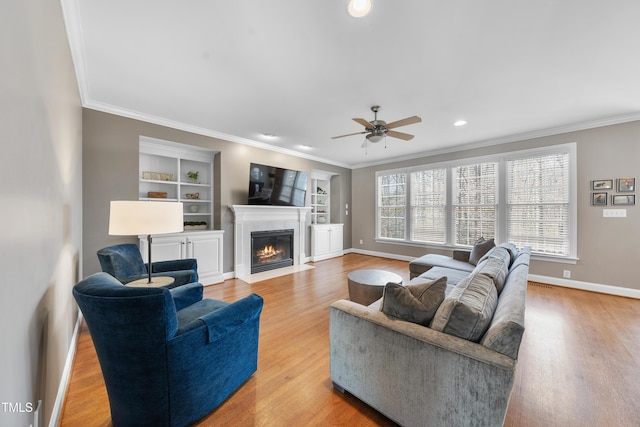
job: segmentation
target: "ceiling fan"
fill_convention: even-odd
[[[365,131],[348,134],[333,137],[330,139],[335,139],[354,135],[367,134],[362,147],[366,147],[367,142],[377,143],[387,136],[401,139],[407,141],[411,140],[415,136],[406,133],[390,130],[398,127],[421,122],[421,118],[417,116],[413,116],[400,120],[392,122],[387,124],[385,121],[377,119],[377,113],[381,107],[377,105],[371,106],[371,109],[374,113],[374,120],[370,122],[361,118],[353,118],[354,121],[364,126],[365,127]]]

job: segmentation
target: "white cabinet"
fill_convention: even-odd
[[[216,152],[211,150],[188,146],[181,144],[141,137],[139,144],[139,200],[152,200],[183,202],[183,212],[185,229],[212,229],[214,208],[213,201],[213,160]]]
[[[205,285],[223,282],[223,230],[209,230],[207,231],[198,231],[152,236],[152,262],[190,258],[197,258],[199,281]],[[144,261],[148,262],[148,253],[147,236],[139,236],[141,253]]]
[[[311,259],[313,262],[343,255],[343,224],[315,224],[310,226],[311,228]]]

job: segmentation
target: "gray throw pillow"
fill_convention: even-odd
[[[488,328],[497,305],[498,296],[497,291],[492,279],[485,275],[472,273],[455,287],[444,300],[438,309],[431,324],[432,329],[475,342],[480,340]]]
[[[489,256],[478,263],[478,264],[472,273],[486,275],[492,279],[499,294],[501,292],[508,273],[508,266],[503,258]]]
[[[482,237],[475,242],[470,254],[469,259],[469,263],[476,266],[480,259],[491,249],[496,246],[493,238],[491,239],[485,239]]]
[[[447,282],[447,277],[440,277],[438,279],[421,283],[404,286],[394,283],[387,283],[384,289],[382,301],[380,309],[385,314],[410,322],[427,326],[433,317],[437,309],[444,299]]]

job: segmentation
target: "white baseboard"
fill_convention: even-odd
[[[68,385],[71,377],[73,362],[75,357],[80,326],[83,318],[82,313],[78,308],[78,315],[69,347],[57,394],[53,407],[49,423],[49,427],[55,427],[59,425],[60,418]]]
[[[529,274],[528,279],[532,281],[570,288],[595,292],[631,298],[640,299],[640,290],[610,285],[593,283],[546,276]],[[394,254],[372,251],[351,248],[344,253],[354,253],[408,261],[413,261],[416,257],[406,256]]]
[[[622,287],[617,286],[572,280],[539,275],[529,274],[527,278],[531,281],[570,288],[601,293],[631,298],[640,299],[640,290]]]
[[[373,251],[364,250],[360,249],[352,248],[344,252],[346,253],[354,253],[366,255],[375,256],[386,258],[401,260],[406,261],[412,261],[418,257],[412,256],[408,256],[388,253]]]

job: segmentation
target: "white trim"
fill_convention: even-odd
[[[80,326],[83,318],[82,312],[78,308],[78,315],[74,329],[67,356],[63,370],[55,401],[53,407],[49,424],[49,427],[54,427],[58,426],[60,417],[62,410],[67,389],[71,376],[73,364],[75,357]]]
[[[620,124],[640,120],[640,113],[628,114],[584,122],[577,123],[534,131],[510,135],[448,147],[432,150],[391,158],[382,159],[378,161],[353,164],[349,167],[352,169],[357,169],[388,164],[399,162],[432,157],[440,155],[487,147],[495,146],[508,143],[519,142],[543,137],[552,136],[602,127]]]
[[[611,285],[572,280],[532,274],[528,274],[528,281],[538,282],[546,284],[565,287],[574,289],[594,292],[617,296],[640,299],[640,289],[634,289]],[[355,248],[344,250],[345,254],[350,253],[354,253],[406,261],[411,261],[417,258],[414,256],[407,256],[381,252],[364,250]]]
[[[364,255],[375,256],[379,257],[399,260],[406,261],[412,261],[418,257],[412,256],[408,256],[382,252],[376,251],[372,251],[354,248],[352,248],[344,251],[345,254],[350,253],[355,253]]]
[[[581,290],[631,298],[640,299],[640,289],[633,289],[611,285],[594,283],[574,280],[569,280],[565,279],[539,275],[529,274],[527,278],[531,281],[564,287]]]

